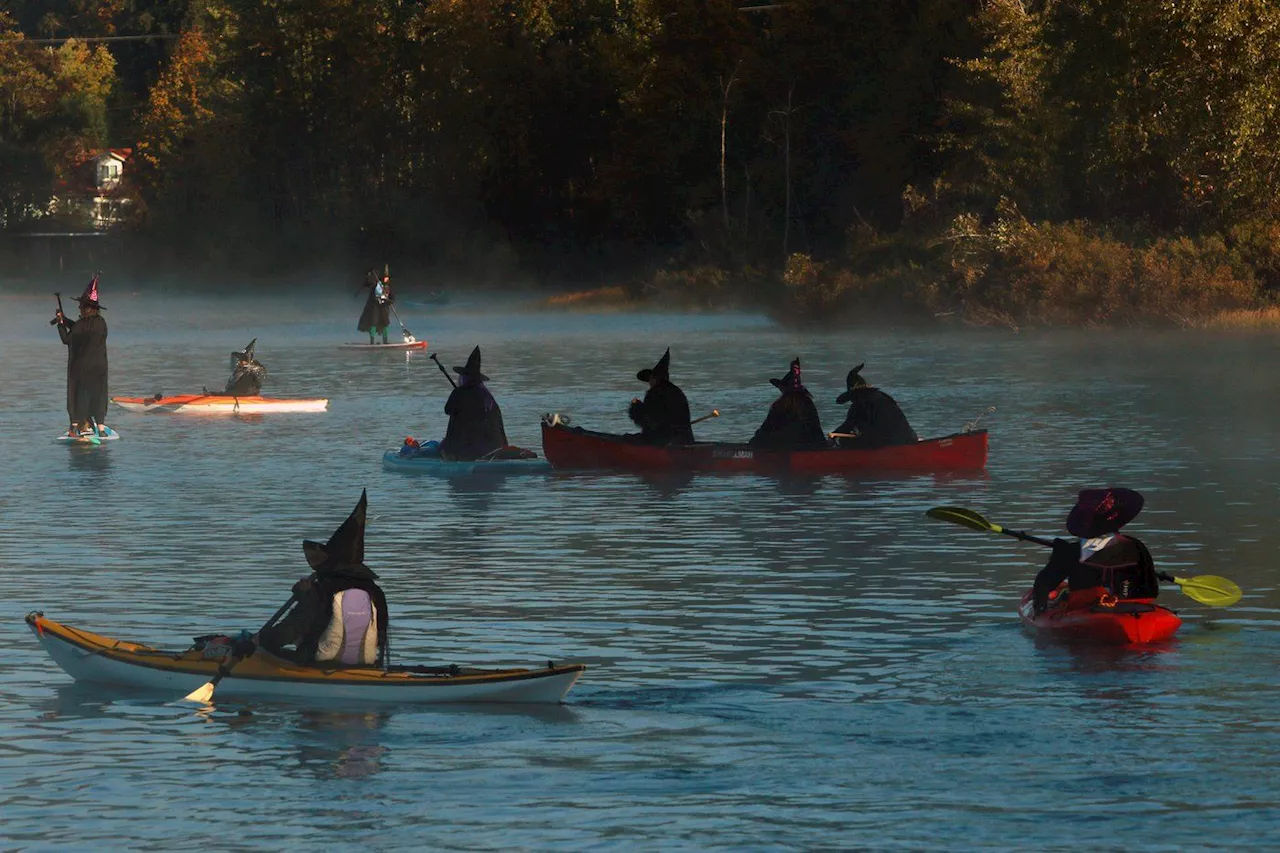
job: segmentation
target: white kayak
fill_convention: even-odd
[[[355,700],[376,703],[560,703],[585,669],[585,664],[548,664],[534,668],[482,669],[453,666],[393,666],[389,668],[301,666],[258,650],[239,661],[217,685],[218,698],[304,700]],[[47,619],[39,611],[27,614],[26,622],[50,657],[76,681],[158,691],[180,699],[209,681],[231,654],[231,647],[217,638],[183,651],[163,650],[95,634]]]
[[[106,441],[118,440],[121,436],[118,432],[111,428],[104,425],[99,427],[97,434],[91,430],[83,432],[77,437],[65,432],[55,438],[55,442],[73,445],[94,445]]]
[[[256,414],[279,413],[310,413],[326,411],[328,398],[281,399],[258,396],[235,396],[208,394],[191,394],[170,396],[155,395],[151,397],[111,397],[111,402],[126,411],[195,414]]]

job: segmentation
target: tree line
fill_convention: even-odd
[[[195,0],[13,0],[0,16],[0,226],[28,230],[51,215],[47,197],[83,149],[131,146],[132,235],[182,261],[260,270],[331,255],[401,259],[426,266],[494,265],[546,281],[626,279],[635,298],[720,304],[765,302],[793,318],[889,311],[1015,322],[1180,317],[1260,304],[1280,287],[1280,228],[1273,188],[1280,165],[1280,6],[1263,0],[984,0],[784,0]],[[90,42],[92,36],[155,35],[156,41]]]

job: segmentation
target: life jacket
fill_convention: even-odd
[[[376,662],[378,653],[378,613],[368,592],[359,588],[350,588],[337,592],[332,598],[332,614],[328,625],[317,644],[315,658],[316,662],[333,661],[346,665],[372,665]]]
[[[1158,595],[1159,587],[1152,558],[1144,545],[1138,539],[1118,534],[1113,539],[1080,563],[1083,570],[1078,575],[1074,572],[1071,578],[1072,598],[1077,598],[1083,592],[1098,588],[1119,600],[1152,599]]]

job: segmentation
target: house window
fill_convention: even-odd
[[[118,161],[112,160],[99,162],[98,169],[98,184],[100,187],[113,185],[119,182],[121,170],[121,165]]]

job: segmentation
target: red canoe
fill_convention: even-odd
[[[921,441],[913,444],[871,449],[764,450],[743,444],[705,443],[659,447],[635,443],[625,437],[543,422],[542,439],[544,455],[554,468],[567,469],[600,468],[635,471],[685,470],[695,471],[827,474],[873,470],[889,470],[919,472],[972,471],[985,469],[988,452],[988,435],[984,429]]]
[[[1172,611],[1154,603],[1154,599],[1135,599],[1115,600],[1102,586],[1068,593],[1065,602],[1061,600],[1065,590],[1064,585],[1052,596],[1049,608],[1039,616],[1033,615],[1032,591],[1028,590],[1020,601],[1019,614],[1024,626],[1039,636],[1111,645],[1133,645],[1163,642],[1171,638],[1181,625],[1181,619]]]

